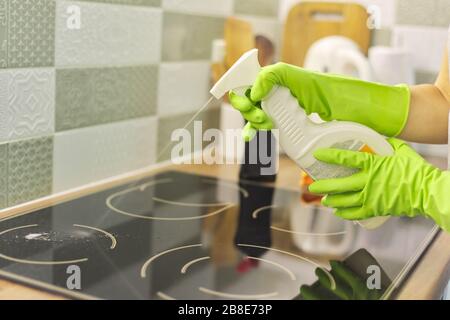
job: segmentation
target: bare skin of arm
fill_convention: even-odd
[[[423,143],[440,144],[444,144],[448,143],[448,115],[450,108],[450,87],[448,63],[448,48],[445,53],[440,72],[435,84],[416,85],[410,88],[411,94],[410,109],[407,122],[399,137],[408,141]]]

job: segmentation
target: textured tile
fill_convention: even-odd
[[[69,66],[105,66],[112,65],[116,66],[125,65],[151,64],[160,62],[161,48],[162,9],[110,5],[91,3],[81,3],[69,1],[59,1],[57,6],[56,39],[56,66],[60,67]],[[80,29],[71,29],[67,27],[68,14],[66,10],[74,4],[79,5],[82,13]]]
[[[172,63],[164,63],[160,65],[159,77],[158,110],[158,116],[164,116],[185,113],[198,110],[209,98],[210,79],[211,75],[210,70],[210,62],[176,62]]]
[[[372,30],[371,37],[371,46],[391,46],[392,32],[390,29],[386,29],[382,28],[383,29],[378,29]]]
[[[223,38],[224,18],[191,15],[168,12],[164,12],[163,24],[162,57],[163,61],[198,60],[210,59],[212,42],[215,39]]]
[[[54,62],[55,0],[9,0],[8,25],[8,67],[16,68],[21,67],[36,67],[53,66]]]
[[[185,126],[195,113],[188,113],[174,116],[159,118],[158,127],[158,147],[157,160],[158,162],[170,159],[172,148],[179,143],[177,142],[171,142],[171,137],[173,132],[178,129],[184,128]],[[206,130],[210,128],[220,128],[220,109],[216,107],[203,112],[194,121],[202,121],[202,131]],[[191,134],[191,138],[194,138],[193,131],[194,133],[194,123],[192,123],[186,128]],[[198,151],[197,145],[191,139],[191,146],[192,150]]]
[[[8,38],[7,29],[8,14],[7,7],[7,1],[9,0],[0,0],[0,68],[6,68],[7,66],[7,58],[8,60],[7,51],[7,47],[8,43],[7,38]]]
[[[162,0],[79,0],[77,1],[90,2],[97,2],[102,3],[117,4],[135,5],[142,6],[160,6]]]
[[[434,17],[434,21],[433,21],[435,26],[448,27],[450,24],[450,0],[436,0],[437,2],[436,7],[436,11]]]
[[[13,142],[8,145],[8,206],[12,206],[35,199],[51,194],[52,190],[52,180],[53,138],[51,137],[40,138],[24,140]]]
[[[116,175],[152,164],[155,160],[157,124],[155,117],[149,117],[80,129],[55,134],[54,165],[54,191],[57,192]]]
[[[415,73],[416,83],[417,84],[434,84],[437,78],[438,74],[437,72],[430,72],[417,70]]]
[[[234,8],[234,12],[238,14],[259,15],[263,16],[278,17],[279,0],[239,0],[235,1]]]
[[[439,71],[445,47],[448,41],[448,29],[444,28],[423,26],[422,27],[412,26],[396,26],[393,30],[393,37],[392,42],[393,46],[406,48],[412,52],[414,67],[419,70],[431,72],[435,72]]]
[[[433,25],[434,15],[436,8],[436,1],[432,0],[422,1],[424,0],[398,0],[397,15],[397,23],[407,25]]]
[[[89,69],[58,69],[56,75],[56,131],[60,131],[133,118],[153,115],[156,111],[156,107],[158,76],[158,66],[137,66],[135,67],[111,68],[99,69],[95,68]]]
[[[181,0],[162,0],[162,6],[164,10],[185,13],[194,13],[209,15],[215,15],[228,16],[232,14],[233,8],[233,0],[189,0],[185,1]]]
[[[4,144],[0,145],[0,209],[7,207],[7,195],[8,177],[7,173],[8,163],[8,148],[7,144]]]
[[[12,69],[8,70],[0,71],[0,142],[53,134],[54,130],[54,112],[55,90],[55,74],[53,69]]]

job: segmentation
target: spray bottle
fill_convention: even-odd
[[[297,99],[291,95],[289,89],[276,85],[264,99],[261,104],[263,110],[272,119],[274,126],[279,132],[279,143],[288,156],[293,160],[313,179],[335,178],[348,176],[356,172],[355,169],[324,163],[315,159],[313,153],[316,149],[329,147],[357,151],[364,151],[386,156],[395,153],[385,138],[366,126],[357,123],[342,121],[334,121],[318,124],[309,119],[303,108],[299,107]],[[244,54],[222,77],[209,92],[218,100],[231,90],[240,95],[244,95],[245,91],[253,85],[261,69],[258,59],[258,49],[252,49]],[[377,217],[358,222],[367,229],[373,229],[382,225],[389,217]]]

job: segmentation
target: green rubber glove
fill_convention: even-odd
[[[230,91],[230,102],[237,109],[242,112],[245,119],[250,122],[245,129],[243,135],[248,131],[262,128],[267,129],[267,115],[260,111],[255,110],[259,108],[253,101],[260,101],[270,92],[275,84],[289,88],[293,96],[297,99],[300,106],[304,108],[307,114],[316,113],[325,121],[336,120],[341,120],[357,122],[367,126],[386,136],[397,136],[402,130],[406,122],[409,110],[410,96],[409,88],[405,85],[393,86],[368,82],[348,77],[309,71],[295,66],[283,63],[277,63],[263,68],[254,84],[250,94],[246,98],[239,97]]]
[[[319,180],[310,185],[309,190],[314,193],[327,195],[321,201],[326,206],[336,208],[335,214],[343,219],[356,220],[365,219],[377,216],[396,215],[405,215],[411,217],[422,215],[431,218],[446,231],[450,231],[450,172],[442,171],[428,163],[403,141],[392,138],[389,141],[396,153],[392,156],[380,156],[362,152],[334,149],[320,149],[315,151],[314,155],[319,161],[360,169],[360,171],[349,177]]]
[[[335,280],[336,284],[335,288],[333,288],[329,278],[322,269],[318,268],[314,271],[318,279],[318,284],[313,286],[305,285],[301,286],[300,293],[303,299],[308,300],[328,300],[332,299],[349,300],[376,300],[380,299],[383,293],[383,290],[369,289],[366,284],[366,279],[361,278],[341,262],[330,260],[331,270],[330,272]]]
[[[243,130],[242,136],[245,141],[251,141],[256,134],[256,130],[270,130],[273,128],[273,124],[271,120],[264,112],[261,108],[261,102],[253,102],[250,98],[250,90],[247,90],[244,97],[240,96],[236,94],[232,91],[229,92],[229,99],[234,108],[240,111],[244,118],[248,121]]]

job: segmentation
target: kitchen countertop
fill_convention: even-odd
[[[450,234],[439,232],[405,281],[398,294],[397,299],[440,299],[450,277]],[[14,208],[1,211],[0,218],[23,212],[31,211],[75,198],[120,184],[158,172],[168,170],[179,170],[185,172],[194,173],[238,181],[239,165],[229,165],[225,166],[215,165],[182,165],[172,166],[169,165],[155,169],[142,170],[122,176],[77,190],[42,199]],[[63,297],[6,280],[0,279],[0,299],[65,299]],[[280,161],[280,168],[277,179],[276,186],[288,189],[298,190],[300,170],[290,159],[282,157]]]

